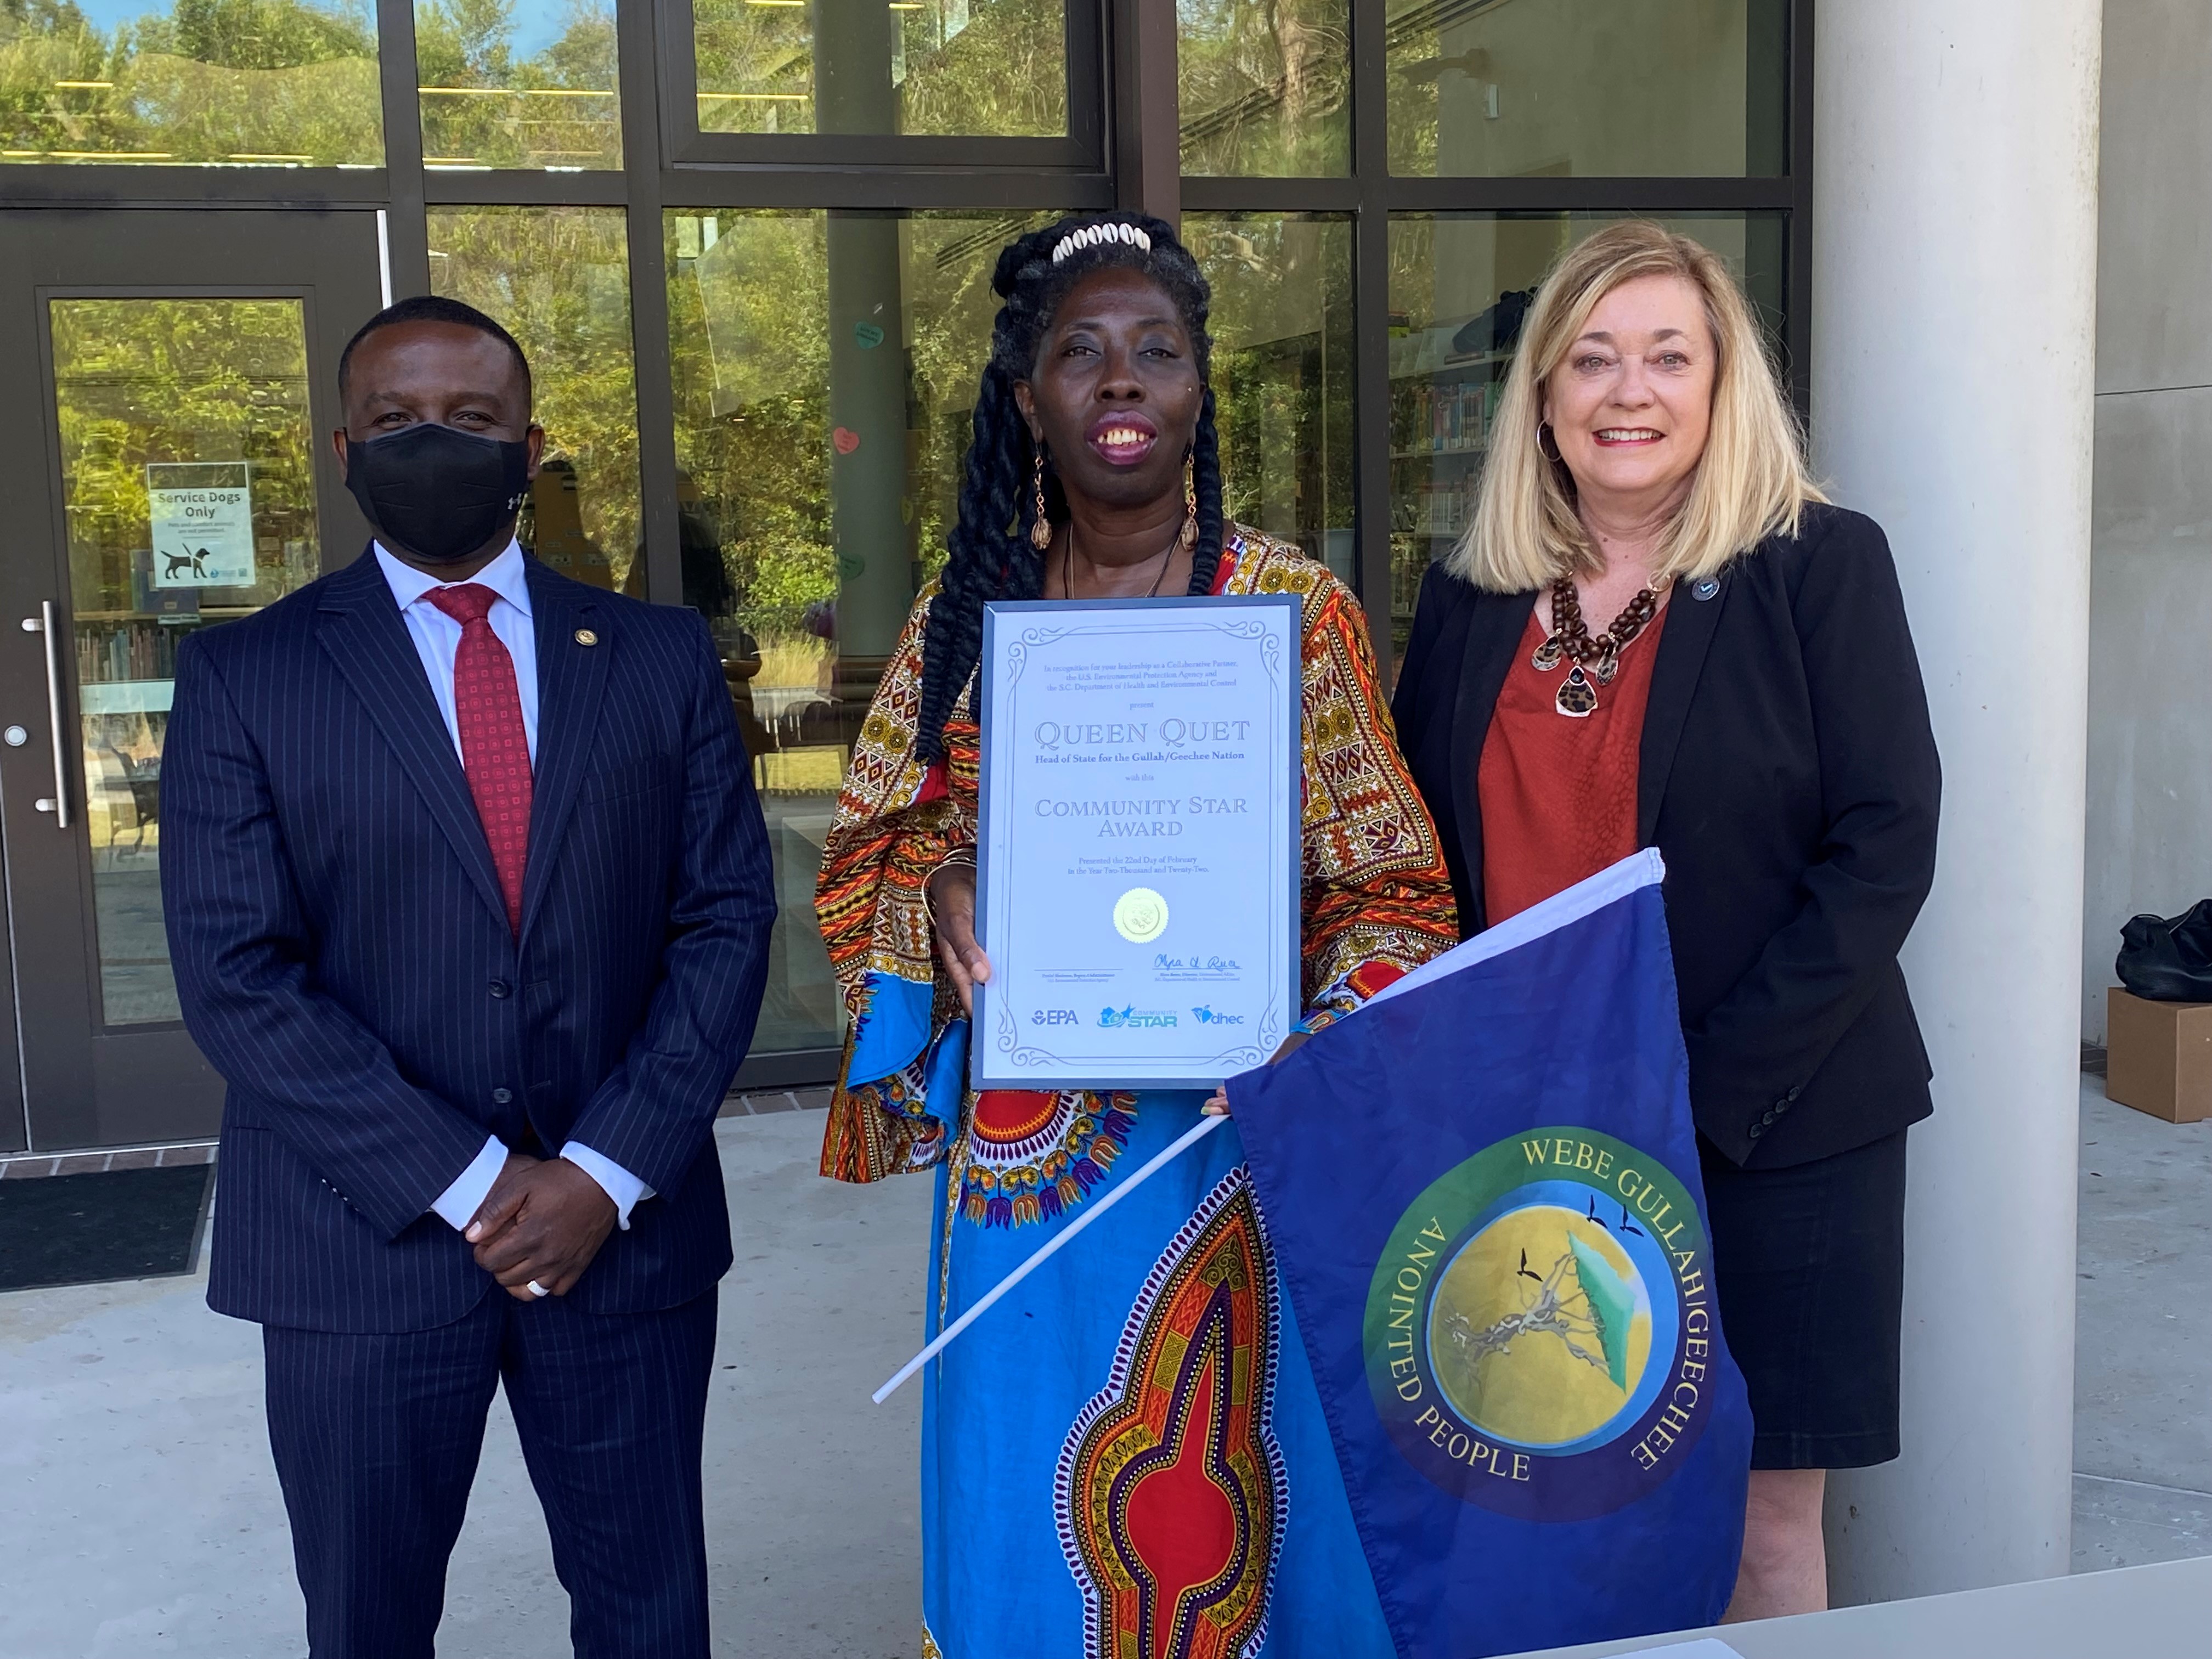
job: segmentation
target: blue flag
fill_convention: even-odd
[[[1752,1427],[1742,1381],[1721,1335],[1656,852],[1645,851],[1503,924],[1416,973],[1275,1066],[1235,1079],[1229,1089],[1255,1192],[1304,1341],[1384,1617],[1402,1659],[1462,1659],[1717,1623],[1730,1598],[1740,1552]]]

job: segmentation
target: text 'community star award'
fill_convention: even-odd
[[[994,975],[977,992],[971,1080],[975,1088],[1206,1088],[1267,1060],[1299,1017],[1300,601],[1284,595],[1089,602],[1000,602],[986,605],[980,685],[982,741],[979,924]]]

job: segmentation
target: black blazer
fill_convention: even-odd
[[[713,1121],[750,1036],[763,994],[775,906],[769,845],[718,657],[697,615],[593,589],[528,562],[539,684],[538,744],[520,935],[514,934],[464,773],[403,618],[373,554],[246,618],[192,634],[180,648],[163,781],[163,888],[171,948],[187,1027],[228,1083],[209,1300],[221,1313],[324,1331],[400,1332],[451,1323],[495,1289],[465,1240],[428,1208],[495,1132],[511,1146],[556,1150],[573,1136],[635,1174],[657,1192],[610,1238],[568,1299],[590,1313],[635,1312],[675,1306],[712,1287],[732,1258]]]
[[[1808,508],[1800,538],[1771,538],[1708,584],[1678,586],[1661,632],[1640,750],[1638,842],[1660,848],[1697,1128],[1731,1161],[1754,1168],[1796,1164],[1869,1143],[1929,1115],[1930,1072],[1897,955],[1931,886],[1936,853],[1941,774],[1918,665],[1887,542],[1871,520],[1838,507]],[[1443,836],[1465,934],[1483,929],[1483,840],[1477,785],[1479,760],[1498,694],[1527,626],[1534,596],[1483,593],[1437,565],[1427,572],[1393,706],[1402,746]]]

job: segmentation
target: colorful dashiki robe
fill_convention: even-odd
[[[1171,1164],[1030,1279],[923,1373],[924,1655],[947,1659],[1389,1659],[1392,1650],[1312,1379],[1255,1204],[1233,1124]],[[936,965],[922,884],[947,854],[975,842],[978,732],[965,696],[946,726],[948,764],[925,769],[912,761],[928,597],[922,595],[863,726],[821,866],[817,908],[854,1024],[825,1139],[823,1173],[857,1182],[930,1168],[937,1182],[926,1330],[932,1336],[1026,1258],[1075,1212],[1193,1124],[1200,1092],[969,1092],[965,1087],[968,1025]],[[1304,596],[1304,976],[1312,1030],[1457,941],[1454,902],[1437,834],[1398,754],[1354,597],[1330,573],[1292,547],[1232,526],[1215,592]]]

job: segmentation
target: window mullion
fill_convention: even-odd
[[[387,227],[392,295],[394,299],[430,292],[428,231],[413,0],[377,0],[377,24],[385,153],[389,196]]]

